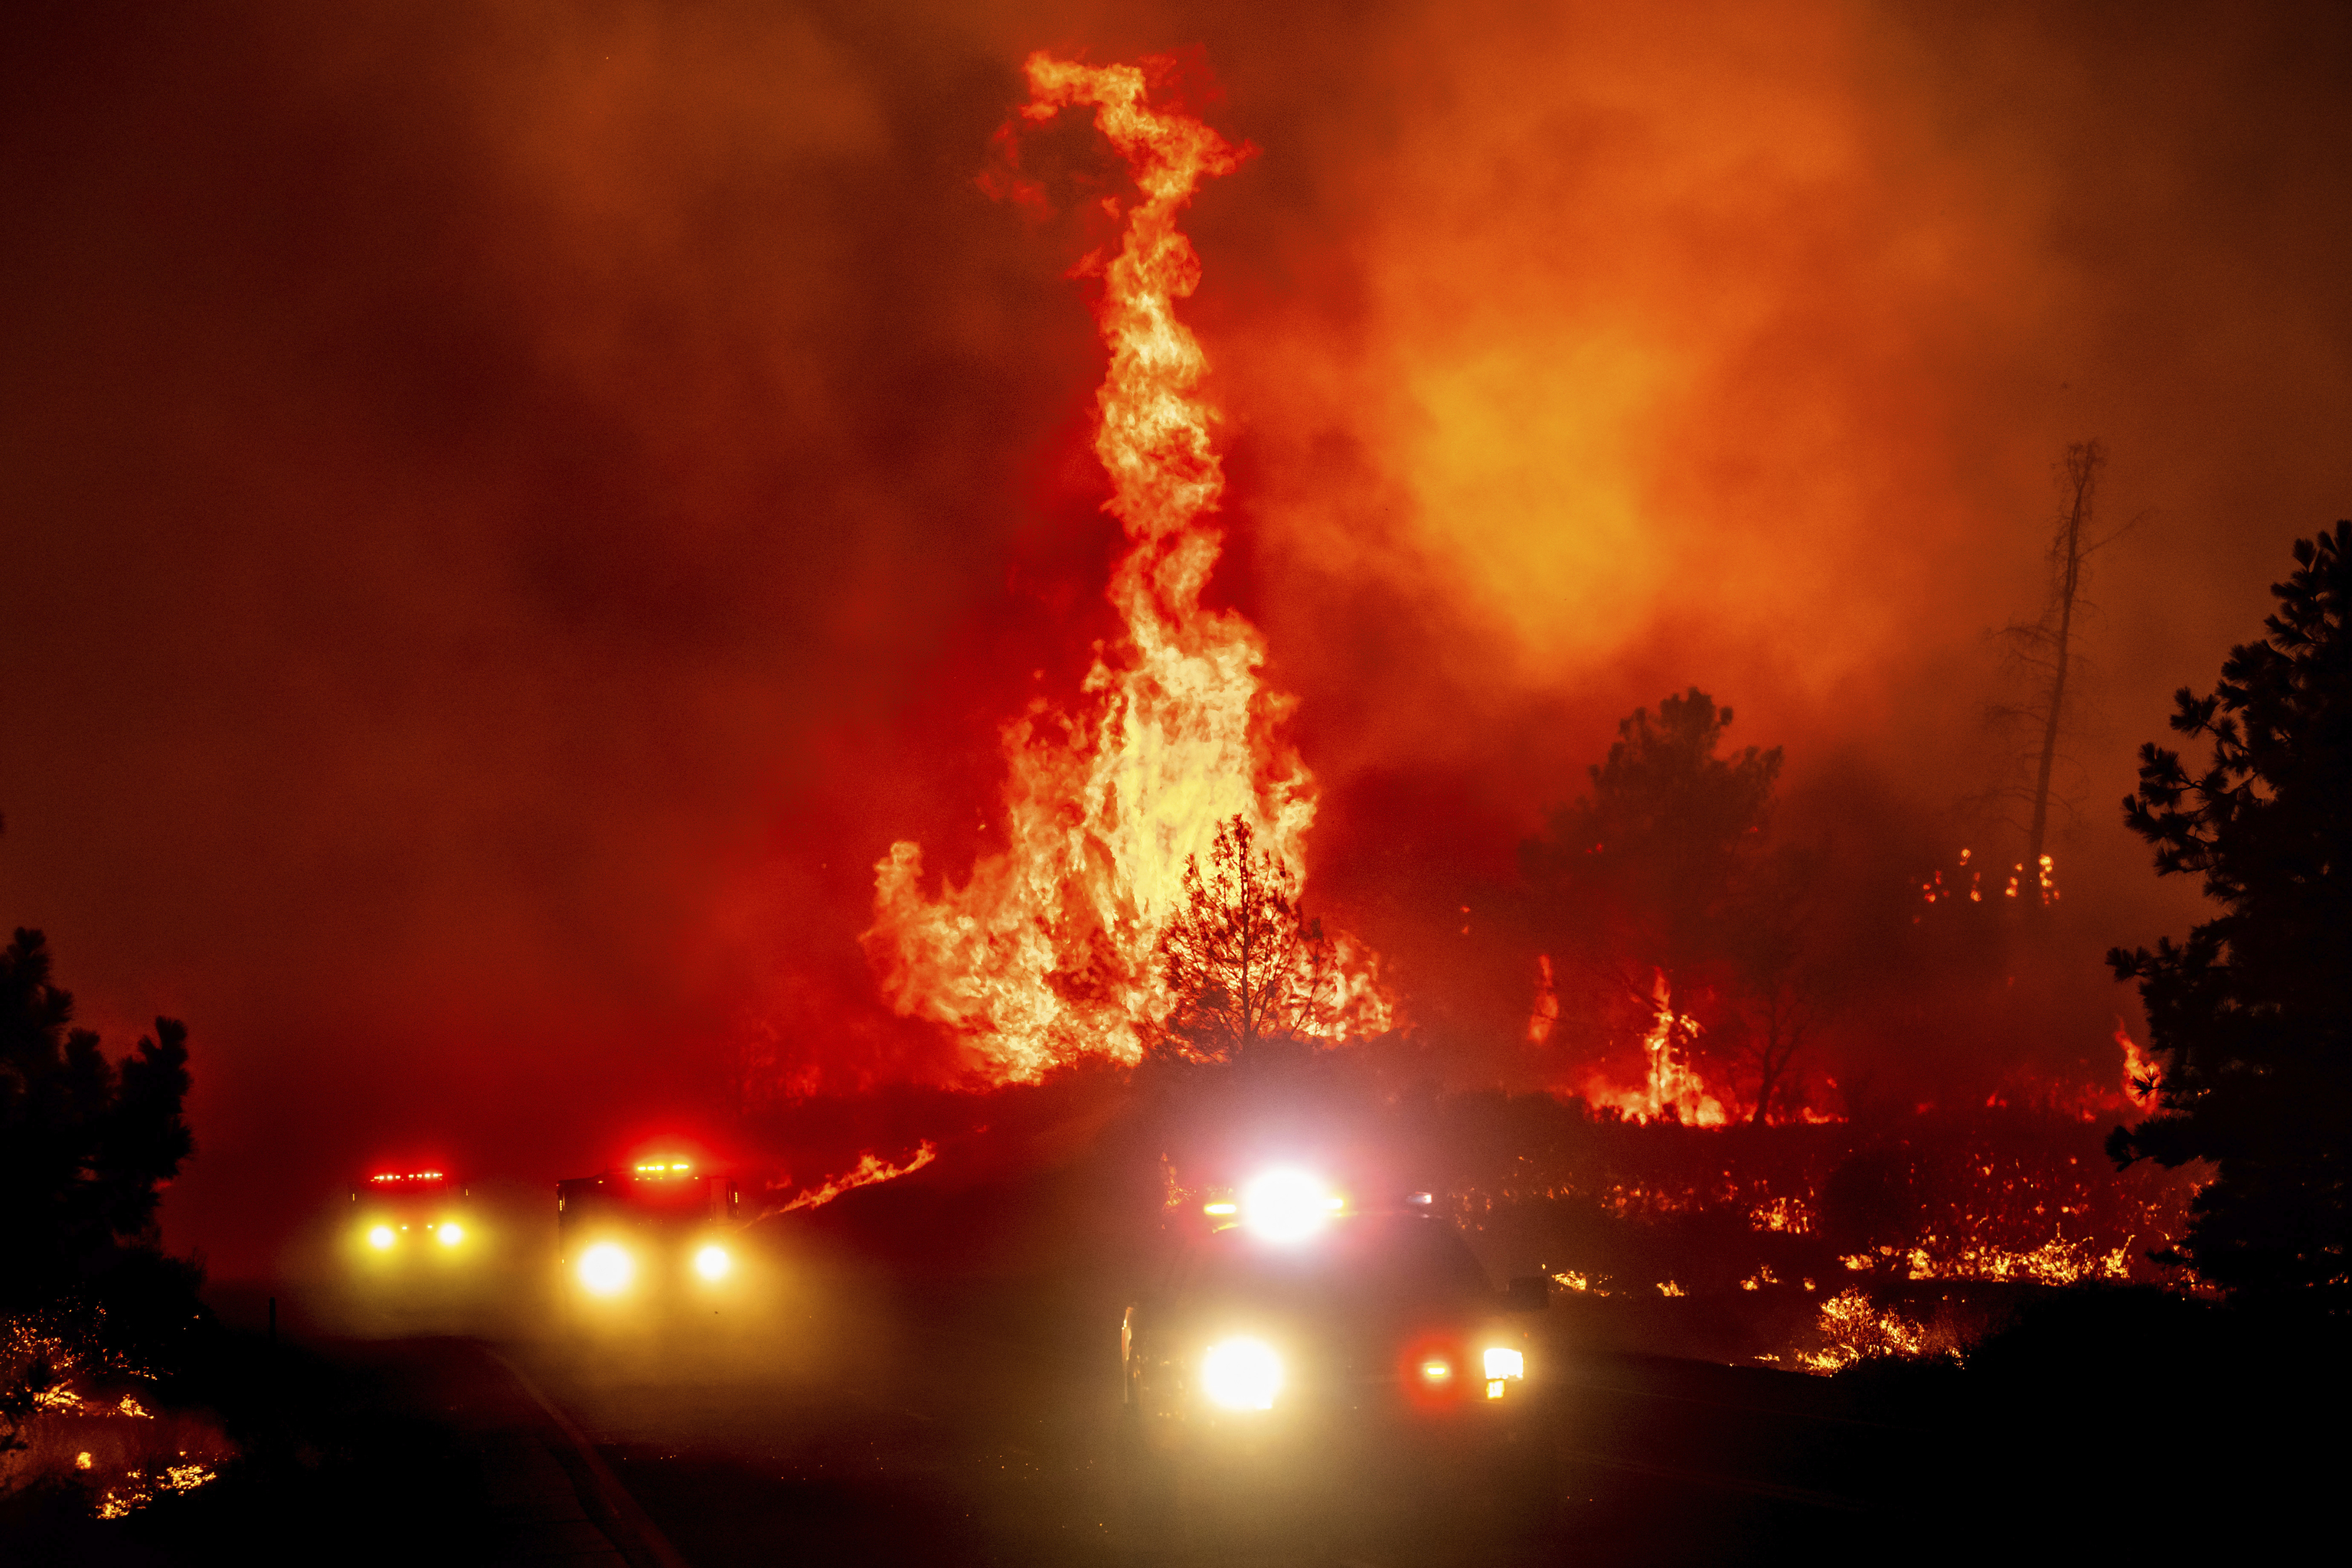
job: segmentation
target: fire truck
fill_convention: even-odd
[[[688,1159],[642,1160],[595,1174],[561,1181],[556,1185],[559,1255],[566,1300],[578,1316],[593,1321],[642,1319],[647,1314],[719,1310],[741,1300],[748,1260],[740,1237],[740,1193],[732,1173],[703,1168]]]
[[[475,1262],[482,1240],[465,1184],[438,1169],[374,1173],[350,1185],[346,1248],[371,1281],[441,1277]]]
[[[1428,1193],[1363,1205],[1305,1172],[1274,1171],[1204,1207],[1207,1225],[1182,1247],[1160,1289],[1129,1305],[1122,1325],[1123,1408],[1132,1447],[1145,1455],[1313,1446],[1346,1435],[1418,1429],[1447,1439],[1514,1438],[1541,1373],[1527,1313],[1547,1306],[1546,1281],[1534,1277],[1497,1293],[1453,1223],[1437,1214]]]

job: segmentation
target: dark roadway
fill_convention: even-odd
[[[1288,1459],[1188,1463],[1164,1484],[1123,1451],[1116,1395],[1116,1306],[1053,1286],[909,1287],[866,1280],[809,1292],[764,1322],[677,1325],[661,1334],[345,1340],[321,1349],[384,1374],[408,1406],[466,1434],[498,1514],[491,1561],[737,1564],[1377,1564],[1591,1561],[1624,1564],[1848,1560],[1906,1533],[1911,1498],[1943,1470],[1926,1435],[1857,1419],[1841,1385],[1791,1373],[1559,1350],[1541,1415],[1521,1446],[1493,1455],[1449,1440],[1394,1442],[1365,1435]]]

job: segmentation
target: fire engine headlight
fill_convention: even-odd
[[[715,1282],[726,1277],[731,1269],[732,1260],[728,1251],[721,1246],[712,1244],[702,1247],[695,1255],[692,1264],[696,1271],[703,1279]]]
[[[583,1285],[592,1293],[602,1296],[614,1295],[627,1288],[634,1277],[635,1267],[634,1259],[625,1249],[613,1243],[600,1243],[587,1249],[579,1264],[579,1276]]]
[[[1243,1191],[1239,1206],[1244,1223],[1261,1237],[1276,1242],[1298,1242],[1320,1231],[1333,1215],[1344,1207],[1344,1200],[1331,1194],[1324,1184],[1301,1171],[1276,1170],[1259,1176]]]
[[[464,1231],[458,1224],[454,1222],[446,1222],[439,1226],[436,1233],[438,1240],[446,1247],[455,1247],[464,1239]]]
[[[1491,1380],[1524,1378],[1524,1353],[1517,1349],[1496,1347],[1485,1350],[1483,1356],[1483,1368],[1486,1378]]]
[[[1283,1382],[1280,1359],[1270,1346],[1256,1339],[1236,1338],[1220,1342],[1209,1349],[1202,1366],[1202,1389],[1212,1405],[1233,1410],[1270,1410]]]
[[[367,1234],[367,1238],[371,1246],[379,1250],[391,1248],[396,1237],[389,1226],[376,1225]]]

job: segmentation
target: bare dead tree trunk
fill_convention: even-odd
[[[2057,754],[2069,666],[2071,626],[2086,553],[2084,533],[2091,519],[2097,470],[2104,461],[2102,446],[2096,439],[2070,446],[2064,462],[2065,484],[2069,498],[2067,513],[2053,552],[2056,561],[2058,613],[2051,686],[2037,771],[2028,842],[2027,875],[2039,875],[2046,838],[2052,776]]]
[[[1767,997],[1763,1007],[1762,1036],[1756,1057],[1759,1072],[1759,1086],[1751,1122],[1759,1127],[1768,1124],[1769,1107],[1804,1039],[1810,1021],[1811,1010],[1786,983],[1776,984]]]
[[[1759,1083],[1750,1123],[1760,1127],[1768,1124],[1769,1108],[1778,1082],[1780,1072],[1777,1029],[1772,1030],[1759,1053]]]

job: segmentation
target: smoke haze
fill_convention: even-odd
[[[1832,840],[1855,966],[1884,960],[1909,885],[1968,843],[1952,805],[1982,783],[1995,627],[2038,611],[2063,448],[2104,438],[2105,525],[2146,517],[2097,562],[2079,828],[2059,838],[2065,971],[2032,1037],[1946,1042],[1999,1067],[2093,1061],[2125,1003],[2095,958],[2190,919],[2193,889],[2158,886],[2113,810],[2179,684],[2209,684],[2228,645],[2254,636],[2291,541],[2352,510],[2352,221],[2346,138],[2352,28],[2339,7],[1480,6],[609,5],[21,8],[1,61],[0,636],[0,914],[48,931],[62,979],[118,1049],[157,1011],[191,1024],[199,1154],[166,1211],[171,1240],[257,1268],[290,1217],[367,1163],[414,1153],[534,1182],[597,1166],[648,1131],[718,1129],[740,1092],[953,1077],[949,1044],[881,1010],[859,948],[877,858],[903,837],[955,876],[991,838],[999,725],[1037,692],[1066,697],[1111,621],[1099,593],[1117,533],[1087,444],[1100,351],[1072,268],[1109,162],[1072,141],[1051,216],[991,200],[981,184],[1032,47],[1118,59],[1182,47],[1205,119],[1260,154],[1187,215],[1204,279],[1190,306],[1227,417],[1230,538],[1216,592],[1263,626],[1325,796],[1307,895],[1372,941],[1472,1074],[1507,1073],[1517,955],[1480,951],[1479,910],[1546,805],[1575,794],[1622,714],[1694,681],[1738,710],[1734,742],[1788,747],[1785,826]]]

